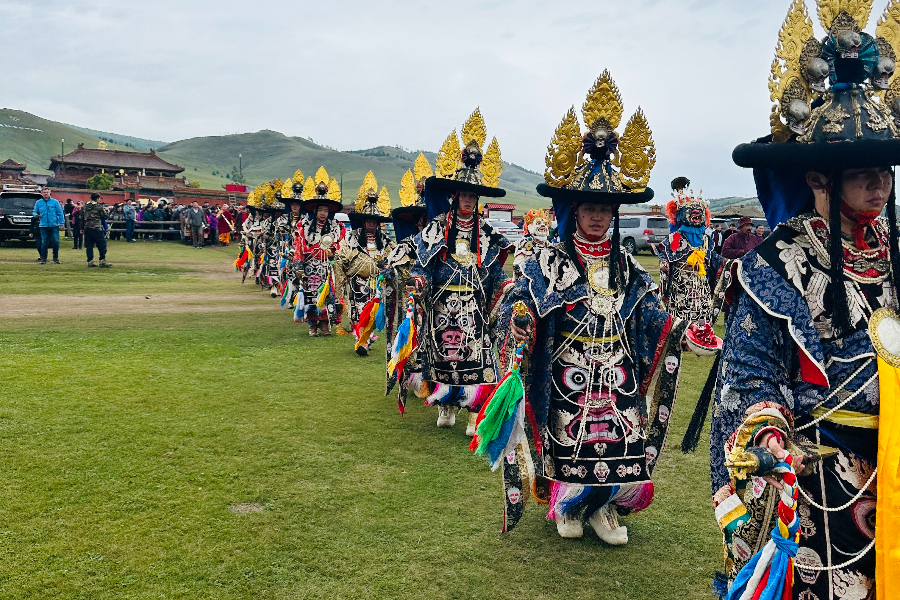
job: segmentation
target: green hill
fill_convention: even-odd
[[[61,140],[65,138],[65,148],[67,152],[75,149],[78,143],[82,143],[89,148],[97,148],[101,140],[96,136],[71,126],[44,119],[23,111],[4,108],[0,110],[0,161],[10,158],[27,165],[29,171],[38,174],[47,174],[51,156],[59,155],[61,148]],[[130,150],[126,146],[115,144],[108,144],[109,149]]]
[[[99,139],[135,150],[142,151],[148,151],[152,149],[157,149],[167,144],[167,142],[147,139],[112,133],[95,130],[72,125],[70,126],[80,131],[99,138]]]
[[[154,147],[163,159],[186,168],[183,176],[211,189],[221,189],[239,169],[238,155],[243,155],[242,164],[245,181],[252,186],[274,179],[290,177],[298,167],[309,177],[323,164],[330,174],[342,182],[345,201],[350,202],[368,170],[372,170],[381,185],[387,185],[394,205],[399,203],[398,189],[405,170],[411,168],[418,153],[388,146],[342,152],[320,145],[301,137],[290,137],[274,131],[266,130],[253,133],[193,138],[167,144],[163,142],[69,125],[41,118],[26,112],[12,109],[0,109],[0,162],[8,157],[27,165],[31,173],[47,174],[51,157],[60,154],[61,140],[65,138],[65,150],[70,151],[82,142],[87,148],[96,148],[101,140],[107,141],[109,149],[146,151]],[[500,185],[508,191],[505,201],[516,204],[520,211],[549,206],[550,202],[536,194],[535,186],[542,181],[543,176],[505,161]],[[435,152],[424,152],[433,165]]]
[[[242,172],[248,185],[254,186],[277,177],[284,179],[292,175],[297,168],[301,169],[306,177],[313,175],[319,166],[324,166],[330,175],[342,182],[345,202],[355,197],[367,171],[372,170],[380,185],[387,185],[394,205],[399,203],[398,191],[401,179],[406,170],[412,167],[418,153],[387,146],[343,152],[328,148],[301,137],[289,137],[270,129],[253,133],[193,138],[166,145],[160,148],[158,154],[166,160],[186,167],[188,179],[196,179],[204,185],[217,188],[228,181],[227,175],[239,168],[238,156],[242,154]],[[542,176],[515,165],[505,162],[500,186],[508,190],[507,199],[525,210],[537,206],[549,206],[548,202],[536,195],[534,188],[542,180]],[[426,150],[425,154],[433,164],[436,154]]]

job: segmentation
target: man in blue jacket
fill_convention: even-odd
[[[45,187],[41,190],[42,198],[36,202],[33,211],[33,216],[37,216],[40,232],[39,248],[40,256],[40,264],[46,264],[49,246],[53,248],[53,262],[59,264],[58,256],[59,246],[59,231],[64,227],[65,219],[61,205],[56,199],[52,198],[50,188]]]
[[[125,220],[126,230],[125,235],[127,243],[134,243],[134,232],[136,215],[136,211],[131,201],[129,200],[124,204],[123,211]]]

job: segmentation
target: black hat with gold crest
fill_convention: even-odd
[[[449,134],[437,155],[435,176],[428,178],[425,183],[425,202],[431,218],[448,211],[450,207],[449,195],[459,192],[470,192],[482,197],[504,197],[507,191],[499,187],[502,164],[499,145],[495,136],[486,151],[482,151],[487,137],[485,123],[479,108],[477,108],[464,123],[462,130],[462,148],[455,130]]]
[[[314,213],[319,206],[326,206],[332,215],[342,210],[340,185],[335,178],[329,176],[323,165],[317,171],[314,177],[309,177],[303,185],[301,192],[301,199],[304,211]]]
[[[656,158],[652,133],[640,106],[629,120],[621,137],[616,130],[622,120],[623,104],[619,90],[608,71],[604,71],[591,88],[582,107],[582,116],[587,130],[583,135],[573,106],[566,114],[555,131],[546,156],[545,183],[537,186],[538,194],[554,199],[554,206],[560,201],[588,202],[613,205],[643,203],[653,198],[654,192],[647,186]]]
[[[849,169],[890,168],[900,164],[900,79],[895,74],[895,63],[900,44],[900,0],[891,0],[876,24],[874,35],[864,32],[872,12],[872,0],[816,0],[818,19],[826,34],[820,39],[815,38],[814,26],[803,0],[793,0],[780,31],[768,86],[773,103],[768,136],[735,147],[732,157],[737,166],[752,168],[759,198],[771,228],[813,208],[806,174],[812,170],[828,177],[831,191],[828,211],[830,276],[833,283],[844,281],[844,254],[841,241],[842,174]],[[828,302],[833,312],[832,324],[836,332],[847,332],[850,326],[848,304],[844,285],[830,285]],[[896,200],[892,189],[887,207],[890,236],[890,258],[894,275],[900,271],[900,254],[897,247]]]
[[[385,185],[379,192],[377,181],[371,169],[366,175],[362,184],[359,189],[355,210],[348,214],[349,219],[354,227],[361,227],[366,220],[379,223],[391,222],[389,193]]]

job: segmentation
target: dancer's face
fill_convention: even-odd
[[[476,206],[477,206],[478,196],[471,192],[461,192],[459,195],[459,209],[462,214],[470,214],[474,211]]]
[[[595,239],[602,237],[606,234],[610,226],[613,215],[613,211],[612,206],[588,203],[581,203],[576,210],[576,222],[581,232]]]

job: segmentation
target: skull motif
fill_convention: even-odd
[[[895,61],[888,57],[884,56],[880,57],[874,69],[872,80],[873,86],[879,89],[885,90],[890,89],[890,81],[894,74],[895,70]]]
[[[610,469],[606,462],[598,461],[594,468],[594,474],[600,483],[604,483],[607,479],[610,473]]]

